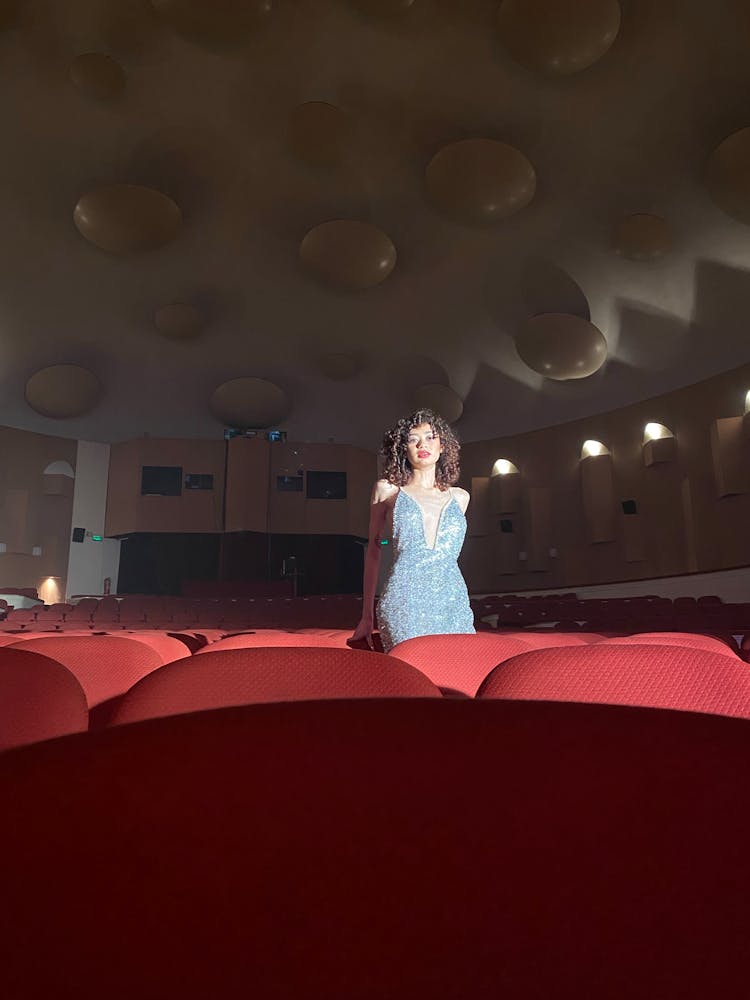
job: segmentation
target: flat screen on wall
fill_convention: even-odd
[[[306,499],[331,499],[344,500],[347,496],[347,483],[346,472],[314,471],[307,471],[306,476]]]
[[[148,466],[142,466],[141,495],[180,496],[182,491],[182,467]]]

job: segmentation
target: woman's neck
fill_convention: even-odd
[[[430,490],[436,488],[435,470],[434,466],[428,469],[412,469],[411,477],[408,484],[411,487],[418,489]]]

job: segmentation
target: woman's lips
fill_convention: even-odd
[[[418,453],[418,457],[421,458],[426,458],[430,457],[430,453],[426,451],[419,451]]]

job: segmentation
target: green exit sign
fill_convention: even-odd
[[[98,542],[102,542],[103,540],[103,536],[98,534],[92,534],[91,537],[92,541]]]

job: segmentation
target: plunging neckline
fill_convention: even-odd
[[[400,487],[399,494],[405,495],[416,505],[419,510],[420,514],[423,538],[425,548],[430,551],[435,551],[439,534],[442,518],[445,511],[455,499],[449,489],[449,498],[442,506],[439,512],[435,532],[434,544],[431,546],[427,544],[427,536],[425,526],[425,519],[424,510],[421,504],[412,496]]]

